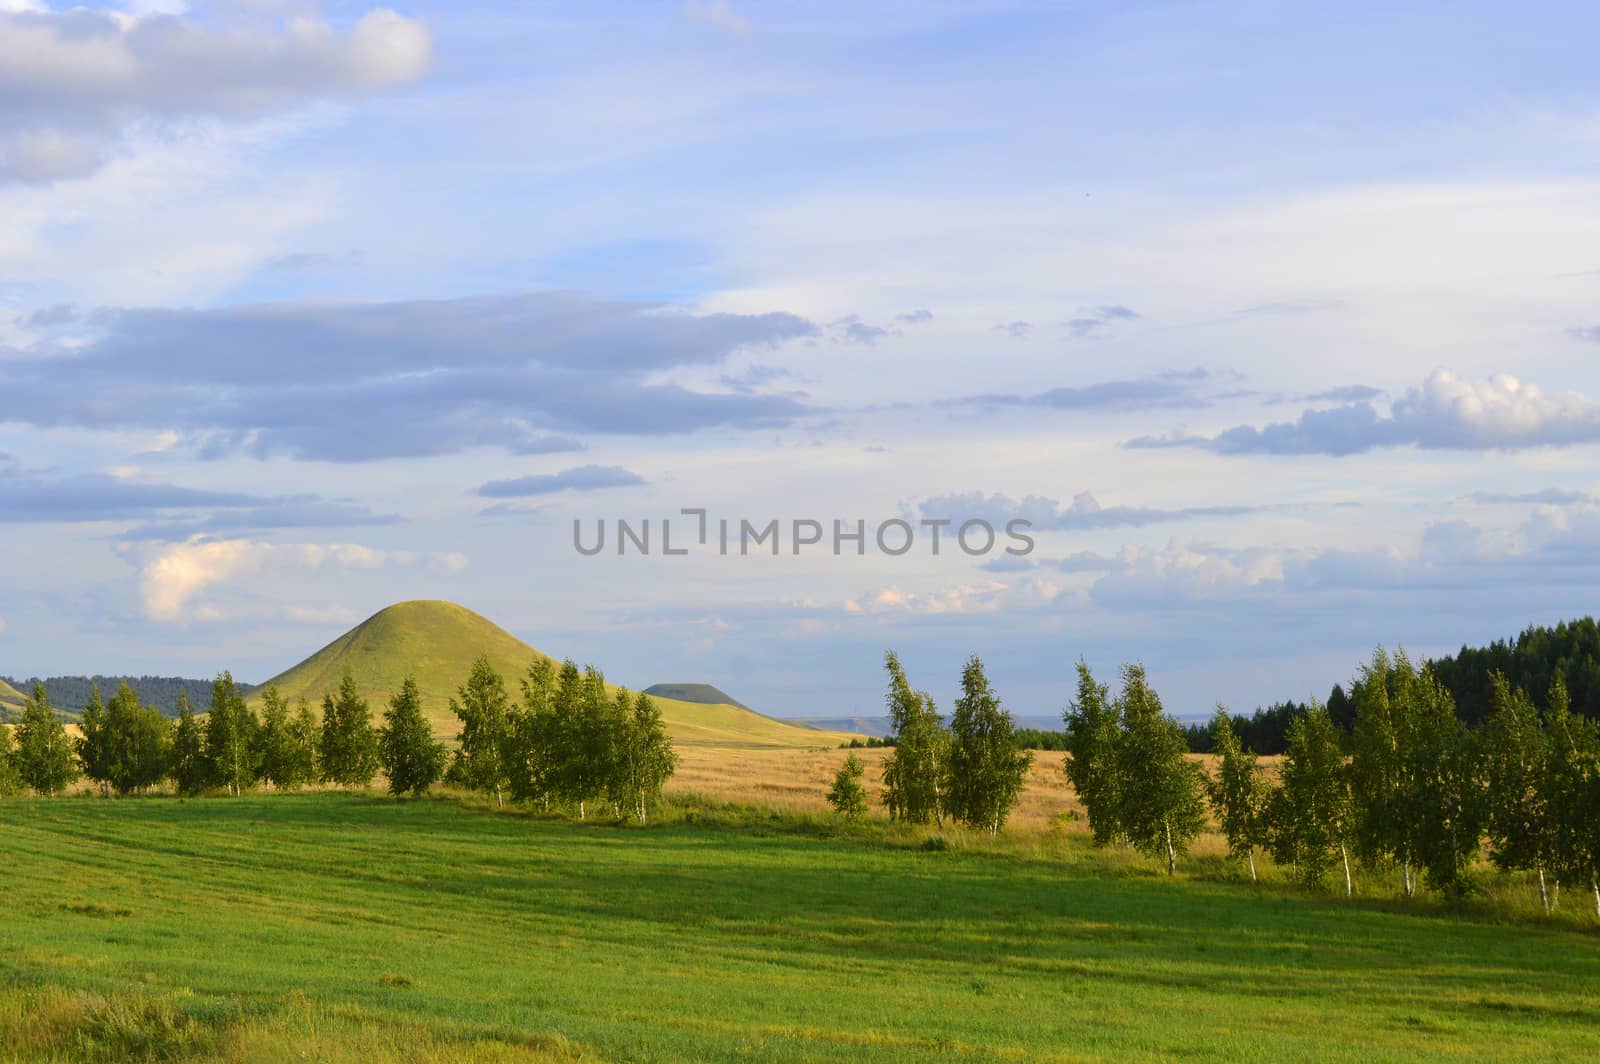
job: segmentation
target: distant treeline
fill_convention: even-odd
[[[212,691],[213,681],[178,677],[146,676],[114,676],[94,675],[20,679],[0,676],[7,683],[22,694],[42,685],[48,698],[55,707],[76,711],[89,704],[95,688],[104,693],[115,692],[125,685],[131,689],[142,705],[154,708],[169,718],[177,718],[180,696],[186,696],[190,704],[203,705]],[[247,696],[255,690],[255,685],[236,683],[237,691]]]

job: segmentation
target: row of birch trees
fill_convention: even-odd
[[[512,801],[573,808],[582,820],[592,805],[607,805],[614,814],[645,822],[650,808],[659,802],[662,786],[676,769],[676,757],[658,707],[647,694],[608,688],[601,671],[591,666],[582,670],[572,661],[535,660],[520,681],[521,701],[512,700],[503,677],[482,657],[449,705],[462,724],[451,778],[465,787],[495,796],[498,805]]]
[[[1531,874],[1546,912],[1555,908],[1563,881],[1590,892],[1600,917],[1600,726],[1572,711],[1559,674],[1539,707],[1528,693],[1491,674],[1491,711],[1479,727],[1471,728],[1457,715],[1451,694],[1426,668],[1379,649],[1353,685],[1354,723],[1348,737],[1337,728],[1325,707],[1315,702],[1292,721],[1275,779],[1240,742],[1227,712],[1220,707],[1212,723],[1216,768],[1212,775],[1186,756],[1182,728],[1165,715],[1140,666],[1124,666],[1116,697],[1080,662],[1078,692],[1066,712],[1068,771],[1098,846],[1121,842],[1166,859],[1169,873],[1213,815],[1231,853],[1256,876],[1256,858],[1263,853],[1308,884],[1338,873],[1347,895],[1353,892],[1352,863],[1395,877],[1407,898],[1425,886],[1454,897],[1470,892],[1483,851],[1500,870]]]
[[[348,672],[323,700],[320,717],[303,697],[293,709],[273,685],[262,692],[259,711],[247,702],[228,672],[216,678],[205,714],[197,714],[182,694],[175,720],[144,704],[126,683],[106,702],[96,688],[82,711],[76,737],[65,728],[42,685],[36,685],[14,730],[0,726],[0,795],[29,791],[53,797],[85,777],[104,795],[142,795],[169,782],[182,797],[220,792],[235,796],[262,786],[288,792],[316,783],[366,789],[381,771],[392,794],[421,796],[442,778],[508,800],[571,808],[582,818],[596,802],[643,822],[677,763],[659,710],[647,695],[608,688],[599,670],[538,658],[521,681],[522,701],[514,703],[488,658],[479,658],[449,704],[461,725],[454,757],[433,735],[416,682],[407,677],[376,724],[369,704]]]
[[[883,800],[891,819],[917,824],[955,822],[992,834],[999,833],[1016,805],[1032,765],[1032,754],[1020,748],[1012,717],[993,690],[978,656],[969,657],[962,671],[960,693],[947,727],[930,694],[913,688],[897,656],[891,650],[884,658],[889,680],[886,702],[896,742],[883,765]],[[849,815],[865,807],[858,783],[852,787],[845,776],[860,777],[860,766],[852,754],[829,796],[837,808]]]

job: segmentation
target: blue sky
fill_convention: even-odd
[[[966,653],[982,653],[1008,703],[1029,716],[1059,711],[1080,654],[1101,670],[1142,659],[1172,710],[1189,715],[1324,692],[1378,642],[1432,653],[1591,611],[1600,536],[1600,101],[1592,5],[1299,5],[1232,3],[586,4],[139,3],[83,6],[0,0],[0,673],[106,672],[271,675],[394,599],[441,596],[472,606],[550,652],[596,662],[624,684],[709,680],[767,712],[826,716],[875,710],[887,647],[946,705]],[[1038,545],[1026,559],[953,553],[585,558],[572,549],[572,522],[673,517],[683,506],[754,521],[1028,517]]]

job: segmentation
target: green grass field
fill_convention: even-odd
[[[193,801],[72,799],[0,801],[0,876],[7,905],[0,923],[0,1059],[130,1059],[142,1055],[246,1060],[533,1059],[1016,1059],[1153,1058],[1405,1060],[1427,1055],[1465,1059],[1596,1059],[1600,1050],[1600,935],[1255,890],[1243,885],[1161,877],[1059,837],[1015,853],[923,850],[879,827],[835,833],[821,820],[705,815],[645,830],[498,815],[447,798],[404,803],[366,795],[310,794]]]

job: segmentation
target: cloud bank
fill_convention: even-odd
[[[170,15],[135,17],[126,13],[75,9],[0,11],[0,180],[49,181],[85,175],[100,167],[124,131],[142,123],[168,124],[192,118],[251,119],[283,111],[324,98],[365,94],[414,81],[428,69],[431,39],[422,24],[386,8],[371,10],[342,31],[319,19],[298,16],[285,22],[200,20]]]
[[[1516,450],[1600,441],[1600,403],[1574,393],[1552,395],[1505,373],[1479,383],[1464,380],[1448,369],[1437,369],[1393,404],[1387,417],[1366,401],[1328,409],[1304,411],[1296,421],[1271,423],[1259,428],[1242,424],[1213,436],[1144,436],[1127,442],[1129,448],[1193,447],[1225,455],[1351,455],[1378,448],[1406,446],[1446,450]]]

